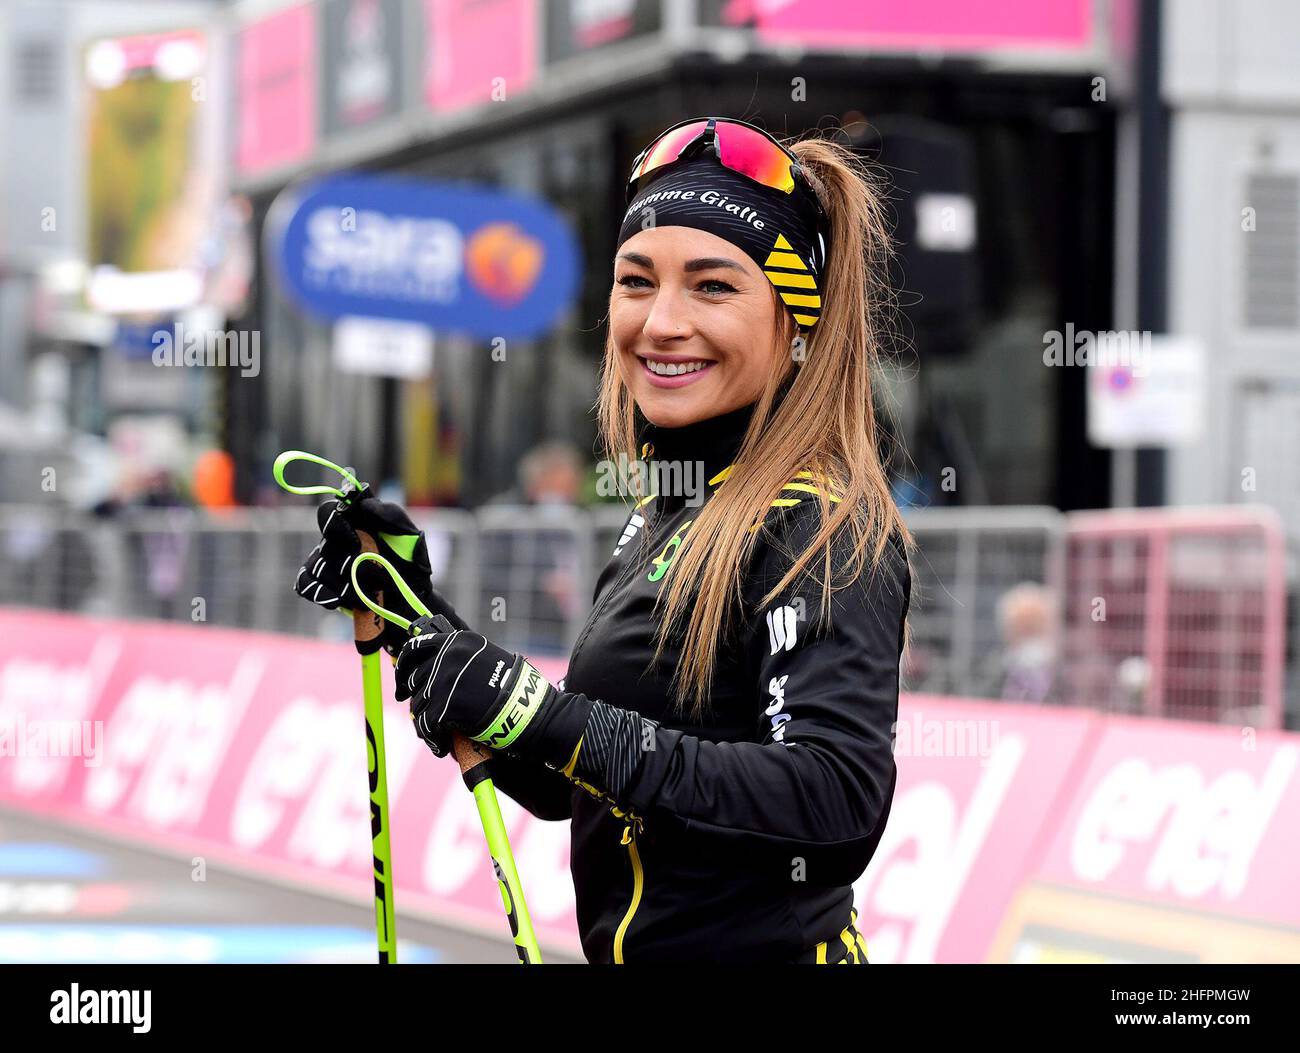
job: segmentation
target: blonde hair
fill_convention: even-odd
[[[659,620],[653,664],[657,664],[668,636],[690,614],[670,689],[680,712],[691,695],[690,718],[697,719],[707,711],[719,643],[741,598],[741,578],[773,501],[800,471],[811,470],[821,511],[821,530],[778,584],[760,602],[765,607],[821,553],[822,616],[828,619],[831,607],[831,543],[843,526],[851,531],[854,566],[841,589],[868,569],[875,572],[894,533],[910,548],[913,540],[892,497],[878,445],[881,438],[872,397],[872,379],[894,312],[886,274],[891,248],[879,181],[867,164],[841,144],[820,137],[784,143],[803,166],[830,220],[830,256],[821,291],[823,309],[801,356],[777,355],[727,479],[701,508],[676,551],[666,588],[660,590],[655,607]],[[607,335],[597,409],[601,443],[606,458],[637,457],[635,404],[620,374],[612,331]],[[772,288],[782,339],[793,330],[793,321]],[[785,382],[790,388],[774,411],[772,405]],[[824,488],[828,487],[841,499],[832,506]]]

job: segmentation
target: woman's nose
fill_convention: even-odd
[[[661,285],[657,292],[646,319],[644,330],[647,337],[656,342],[665,342],[691,335],[688,309],[678,291],[673,286]]]

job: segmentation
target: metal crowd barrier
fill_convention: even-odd
[[[1064,584],[1067,598],[1062,670],[1067,701],[1150,715],[1264,727],[1282,727],[1286,624],[1287,556],[1282,522],[1274,510],[1256,505],[1221,508],[1167,508],[1078,513],[1068,516]]]
[[[1063,515],[1048,507],[908,510],[907,519],[919,545],[913,562],[912,638],[902,669],[907,690],[981,697],[1027,697],[1007,691],[1008,646],[998,622],[999,603],[1010,590],[1027,582],[1042,586],[1052,602],[1052,689],[1033,700],[1183,717],[1279,726],[1285,658],[1286,561],[1281,529],[1271,512],[1247,509],[1109,511]],[[346,619],[327,617],[292,593],[296,566],[319,539],[311,507],[238,509],[220,515],[187,509],[130,509],[108,518],[43,506],[0,505],[0,605],[45,607],[101,616],[166,619],[347,640],[352,634]],[[412,511],[428,540],[434,583],[469,623],[509,647],[542,656],[567,656],[590,610],[594,588],[631,512],[630,504],[613,503],[588,509],[488,506],[474,512],[446,509]]]
[[[235,509],[221,515],[182,508],[131,508],[108,518],[47,507],[0,505],[0,605],[35,606],[101,616],[162,619],[350,640],[351,629],[344,619],[327,619],[292,591],[293,573],[319,538],[312,508]],[[435,585],[471,625],[481,625],[502,644],[541,655],[566,655],[587,616],[594,582],[628,513],[620,506],[587,511],[491,505],[474,513],[454,509],[416,510],[412,515],[426,534]]]
[[[1063,515],[1052,508],[1016,507],[909,509],[904,515],[918,547],[913,563],[913,589],[910,615],[912,641],[904,671],[905,686],[915,691],[996,698],[1000,685],[1000,671],[997,660],[1002,648],[996,616],[997,601],[1012,588],[1026,582],[1059,589]]]

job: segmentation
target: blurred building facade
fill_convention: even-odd
[[[44,433],[93,439],[124,414],[167,414],[233,454],[240,501],[268,499],[270,459],[288,445],[335,452],[402,486],[410,501],[475,506],[510,485],[520,457],[545,439],[567,438],[590,452],[612,245],[630,158],[661,128],[705,111],[751,118],[784,135],[838,125],[866,153],[880,136],[912,143],[919,172],[894,164],[900,216],[928,190],[968,200],[968,241],[903,258],[908,350],[884,379],[913,465],[895,465],[918,505],[1049,505],[1064,510],[1128,503],[1270,503],[1300,532],[1295,431],[1300,398],[1293,350],[1299,301],[1296,168],[1300,82],[1291,68],[1300,17],[1285,0],[1197,0],[1163,5],[1117,0],[1011,3],[979,16],[941,0],[891,9],[800,0],[552,0],[260,0],[145,5],[14,0],[1,6],[0,119],[9,148],[0,239],[0,374],[8,450]],[[306,179],[350,169],[477,183],[536,194],[571,223],[583,252],[583,279],[575,304],[545,338],[511,343],[505,369],[479,340],[436,332],[431,375],[412,380],[343,372],[333,363],[331,326],[305,315],[282,293],[262,238],[276,197]],[[223,141],[221,184],[248,207],[258,264],[249,299],[219,304],[215,324],[260,337],[264,360],[256,378],[228,370],[168,371],[130,365],[131,326],[88,306],[87,45],[96,38],[199,29],[210,50],[205,106]],[[1086,371],[1042,368],[1045,333],[1124,327],[1191,335],[1204,346],[1207,399],[1197,438],[1178,448],[1117,456],[1089,441]],[[940,255],[946,248],[968,257],[947,319],[926,312],[955,287]],[[926,185],[948,155],[962,179]]]
[[[533,579],[561,577],[516,541],[517,510],[491,508],[530,451],[567,442],[590,463],[615,233],[631,158],[663,127],[706,112],[751,119],[784,136],[830,128],[887,172],[899,243],[903,337],[881,375],[882,400],[909,455],[892,464],[899,498],[924,534],[925,620],[912,655],[912,682],[934,690],[970,690],[976,656],[995,653],[998,598],[1027,581],[1053,587],[1066,608],[1061,646],[1077,694],[1102,693],[1122,666],[1148,706],[1164,698],[1160,670],[1183,663],[1196,690],[1247,708],[1256,681],[1271,683],[1285,634],[1292,697],[1300,686],[1295,552],[1300,548],[1300,365],[1300,167],[1300,16],[1284,0],[1058,0],[1054,3],[855,5],[799,0],[247,0],[155,4],[0,2],[0,130],[9,146],[0,206],[0,496],[16,516],[0,558],[43,567],[20,512],[40,504],[47,534],[66,504],[107,514],[215,493],[211,505],[278,503],[269,467],[279,450],[300,447],[347,461],[409,503],[487,509],[479,528],[502,542],[483,546],[485,597],[516,591],[546,615],[547,646],[560,647],[582,612],[565,589],[538,590]],[[576,297],[543,336],[497,342],[442,328],[424,334],[430,362],[413,376],[340,364],[340,327],[306,313],[278,271],[277,229],[292,201],[322,178],[353,172],[521,192],[543,202],[571,228],[583,257]],[[1114,330],[1146,334],[1183,372],[1098,371],[1046,362],[1049,342]],[[219,367],[160,369],[149,354],[160,327],[179,326],[254,338],[262,354],[254,375]],[[181,307],[143,310],[132,275],[153,254],[174,261],[189,252],[200,283]],[[1088,508],[1214,505],[1189,517],[1087,519]],[[578,581],[604,559],[583,515],[569,521]],[[1088,599],[1117,596],[1123,611],[1099,629]],[[124,488],[104,486],[122,457],[138,460]],[[508,586],[491,583],[499,565],[533,567]],[[229,543],[236,531],[218,517],[200,522]],[[201,70],[176,61],[200,40]],[[248,574],[245,556],[221,557]],[[103,594],[132,592],[127,578]]]
[[[234,386],[230,437],[245,475],[281,447],[342,445],[357,463],[378,464],[415,500],[474,505],[508,485],[519,457],[545,438],[564,435],[590,451],[614,238],[626,173],[636,152],[661,128],[706,111],[752,118],[789,136],[842,123],[864,151],[881,118],[946,129],[959,136],[971,162],[970,196],[979,227],[971,252],[984,276],[969,304],[972,317],[961,343],[929,341],[925,324],[910,327],[916,350],[899,357],[893,389],[927,503],[1106,504],[1108,457],[1084,443],[1084,384],[1080,372],[1038,368],[1042,333],[1065,323],[1102,330],[1110,324],[1116,101],[1093,83],[1120,66],[1109,4],[1065,3],[1049,18],[1004,17],[954,33],[926,16],[874,31],[841,5],[645,2],[362,4],[328,0],[312,5],[237,4],[237,53],[272,32],[293,43],[272,64],[253,63],[236,75],[236,189],[251,196],[261,223],[278,193],[298,179],[356,167],[420,178],[466,180],[536,194],[565,215],[578,234],[584,256],[583,282],[576,305],[548,337],[510,347],[508,368],[491,359],[486,343],[436,333],[433,375],[424,381],[344,375],[330,363],[331,330],[291,307],[263,267],[250,326],[261,328],[269,351],[265,384]],[[376,92],[369,116],[345,119],[347,70],[361,60],[332,43],[363,12],[391,88]],[[262,123],[270,98],[295,76],[302,85],[293,102],[313,127],[285,148],[285,137],[241,130],[240,121]],[[479,65],[462,57],[495,33],[501,46]],[[504,75],[504,98],[482,101],[496,75]],[[376,32],[375,19],[401,20],[401,34]],[[941,485],[945,466],[957,466],[957,490]]]
[[[1170,331],[1196,337],[1205,345],[1209,392],[1204,429],[1196,440],[1170,452],[1166,499],[1173,505],[1264,504],[1280,512],[1294,546],[1300,539],[1300,67],[1300,7],[1282,2],[1225,3],[1212,0],[1167,5],[1163,93],[1172,113],[1170,134],[1168,319]]]
[[[216,437],[217,389],[204,370],[159,370],[150,363],[152,323],[173,325],[183,314],[109,309],[91,297],[95,256],[152,240],[154,248],[188,239],[176,255],[209,250],[200,232],[210,202],[226,183],[226,99],[223,9],[215,0],[139,5],[62,0],[6,0],[0,8],[0,125],[6,144],[0,195],[0,485],[8,502],[62,501],[86,507],[110,495],[114,457],[108,436],[119,430],[123,447],[137,448],[148,432],[148,469],[185,470],[185,452],[172,441],[177,434]],[[140,44],[109,49],[122,66],[109,75],[118,84],[131,80],[170,41],[173,57],[186,50],[191,68],[173,67],[171,78],[155,78],[157,93],[120,97],[114,113],[94,93],[97,42]],[[209,306],[195,297],[196,321],[210,328]],[[172,113],[170,124],[161,119],[155,99]],[[207,190],[204,200],[189,194],[200,181]],[[116,155],[117,178],[102,163]],[[173,200],[158,190],[165,183],[177,191]],[[132,229],[131,213],[148,219]]]

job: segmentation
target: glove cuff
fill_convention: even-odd
[[[499,694],[491,709],[492,716],[487,727],[475,733],[470,737],[496,751],[505,751],[514,745],[558,692],[532,663],[517,653],[513,658],[513,663],[501,678]],[[488,685],[496,687],[496,675],[502,671],[502,663],[498,660],[497,669]]]
[[[518,654],[506,677],[489,727],[471,737],[492,749],[537,759],[558,769],[571,757],[587,721],[590,705],[586,697],[557,690],[526,657]]]

